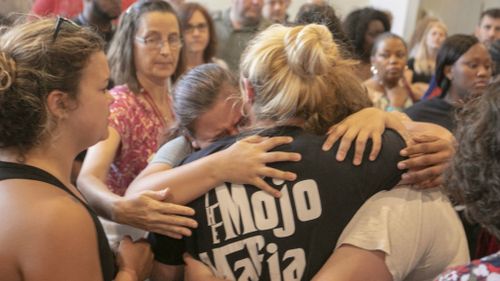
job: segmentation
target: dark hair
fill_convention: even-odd
[[[493,77],[498,76],[496,75],[500,74],[500,39],[498,39],[492,43],[489,47],[489,52],[491,56],[493,64]]]
[[[194,121],[202,114],[210,109],[221,95],[222,90],[227,86],[232,87],[236,90],[234,98],[240,98],[238,91],[238,82],[231,72],[214,63],[200,65],[192,69],[186,73],[177,81],[173,90],[173,106],[175,114],[176,123],[175,128],[178,134],[195,136],[193,129]]]
[[[483,94],[465,104],[458,114],[457,119],[457,126],[455,134],[458,144],[456,153],[451,162],[449,170],[445,174],[446,178],[445,187],[447,191],[456,202],[465,204],[467,216],[474,221],[479,222],[498,238],[500,238],[500,194],[500,141],[500,80],[496,79]]]
[[[473,46],[479,43],[478,39],[475,36],[462,34],[458,34],[450,36],[446,39],[441,47],[438,52],[436,60],[436,70],[435,75],[437,84],[442,90],[441,98],[445,96],[451,85],[451,81],[447,78],[444,71],[446,66],[451,66],[465,53]]]
[[[130,6],[121,16],[118,27],[109,47],[108,55],[111,71],[111,78],[115,84],[126,84],[132,92],[139,93],[141,88],[136,73],[136,67],[134,61],[134,40],[140,18],[145,14],[156,11],[174,14],[178,21],[177,15],[171,5],[165,1],[161,0],[141,0]],[[176,67],[183,64],[181,56]]]
[[[493,9],[489,9],[482,12],[480,16],[480,20],[479,23],[481,23],[485,16],[486,18],[486,16],[496,19],[500,18],[500,9],[498,8],[491,8]]]
[[[66,20],[57,20],[60,24],[59,32],[55,36],[56,19],[44,19],[17,24],[7,29],[0,37],[0,148],[15,148],[21,157],[28,151],[43,141],[52,131],[54,123],[49,114],[46,103],[47,96],[51,91],[58,90],[65,92],[71,98],[76,101],[79,93],[79,86],[83,70],[88,64],[90,57],[97,52],[103,51],[104,43],[98,35],[89,29],[77,26]]]
[[[179,7],[178,12],[181,25],[182,33],[187,27],[189,21],[195,12],[200,11],[207,22],[209,34],[209,41],[207,46],[204,51],[203,55],[203,59],[205,63],[211,62],[212,59],[215,55],[217,47],[217,37],[212,18],[208,12],[205,7],[197,3],[185,3]],[[176,78],[183,74],[186,70],[186,65],[184,64],[177,68],[176,73]],[[186,52],[186,48],[182,48],[181,52],[181,56],[185,61]]]
[[[369,58],[369,50],[367,51],[364,50],[365,39],[365,35],[368,29],[369,24],[373,21],[378,20],[382,23],[386,32],[390,30],[390,21],[386,13],[372,8],[362,8],[364,9],[359,9],[352,12],[347,16],[343,24],[345,32],[346,32],[348,37],[351,41],[354,47],[355,53],[358,58],[366,60]]]
[[[343,29],[340,19],[337,16],[333,7],[329,5],[307,4],[303,4],[300,8],[297,14],[296,19],[296,23],[302,25],[313,23],[324,25],[330,30],[336,43],[341,47],[343,54],[346,58],[353,56],[354,52],[354,48]]]
[[[408,49],[405,40],[401,37],[400,36],[390,32],[386,32],[377,36],[377,37],[374,42],[374,44],[371,51],[371,56],[374,56],[376,53],[380,44],[381,43],[388,39],[396,39],[402,42],[405,47],[408,53]]]

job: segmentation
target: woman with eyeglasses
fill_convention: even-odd
[[[181,55],[185,63],[185,64],[179,66],[175,76],[178,77],[188,70],[205,63],[215,63],[227,69],[227,64],[222,60],[215,57],[215,54],[217,46],[217,38],[212,18],[205,7],[197,3],[189,2],[179,6],[178,12],[184,41],[184,45],[181,51]]]
[[[182,235],[191,235],[191,228],[198,226],[195,221],[187,217],[194,213],[192,209],[182,206],[168,203],[167,185],[160,191],[147,191],[127,197],[123,197],[131,182],[147,164],[149,160],[167,137],[174,119],[168,85],[178,63],[181,44],[180,30],[177,17],[171,6],[163,0],[137,2],[122,17],[115,36],[111,44],[108,55],[111,66],[111,77],[118,85],[110,91],[115,101],[110,105],[109,129],[109,137],[89,149],[78,179],[78,185],[94,209],[103,217],[109,220],[102,220],[109,240],[114,244],[126,233],[136,238],[145,235],[145,230],[157,232],[178,238]],[[225,175],[232,174],[241,180],[241,176],[237,169],[241,165],[236,165],[225,174],[211,174],[211,179],[218,181],[230,180]],[[267,176],[266,172],[258,173],[259,169],[270,159],[256,163],[255,175],[247,171],[244,175],[257,176]],[[202,174],[204,167],[214,166],[212,162],[208,161],[196,167],[199,168],[187,176],[193,180],[193,174]],[[197,184],[196,180],[202,181],[206,178],[199,176],[189,183]],[[235,163],[225,159],[219,163]],[[244,154],[245,150],[240,148],[239,153]],[[241,164],[242,169],[249,169]]]
[[[148,160],[164,140],[169,127],[174,120],[169,89],[170,80],[176,69],[182,44],[178,19],[172,7],[166,1],[140,1],[133,5],[123,14],[108,52],[108,58],[111,70],[111,79],[118,85],[109,91],[115,100],[110,106],[109,127],[109,138],[89,148],[77,182],[82,191],[103,217],[121,223],[125,223],[146,229],[149,220],[145,218],[146,214],[139,214],[144,206],[150,204],[151,199],[164,200],[165,193],[156,193],[144,194],[134,200],[121,200],[129,184],[146,165]],[[165,213],[184,215],[192,214],[191,210],[178,206],[163,206]],[[118,225],[105,221],[105,225],[110,241],[114,241],[114,233],[121,233]],[[195,226],[195,222],[187,218],[176,217],[180,226]],[[150,219],[165,221],[167,214]],[[162,225],[157,229],[163,232],[167,226]],[[138,230],[138,236],[143,234]]]
[[[71,182],[70,177],[72,160],[81,151],[107,137],[109,106],[112,100],[107,89],[109,70],[104,50],[104,43],[98,35],[88,29],[79,27],[67,20],[59,18],[32,21],[14,26],[4,32],[0,37],[0,207],[2,227],[0,231],[0,280],[18,281],[23,280],[83,281],[96,280],[143,280],[148,277],[152,263],[152,255],[148,244],[144,242],[133,243],[127,238],[120,243],[115,261],[101,224],[85,198]]]

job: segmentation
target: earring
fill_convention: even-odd
[[[374,76],[378,74],[378,70],[373,64],[370,68],[370,70],[373,75]]]

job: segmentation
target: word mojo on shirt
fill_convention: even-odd
[[[300,248],[280,250],[276,243],[269,242],[257,231],[271,231],[276,238],[283,238],[291,236],[295,233],[296,223],[314,220],[322,214],[322,208],[318,186],[314,180],[309,179],[295,183],[290,192],[284,181],[274,180],[274,184],[281,187],[282,196],[278,199],[260,190],[248,196],[245,186],[237,184],[225,184],[215,189],[215,197],[210,205],[210,193],[205,194],[205,211],[213,245],[210,251],[214,262],[210,259],[208,251],[199,253],[200,259],[212,269],[218,277],[228,278],[232,280],[258,280],[262,272],[262,264],[266,262],[270,280],[301,280],[307,263],[304,249]],[[244,258],[233,262],[229,257],[242,250]],[[216,245],[226,241],[230,242],[220,246]],[[234,277],[234,272],[240,273],[238,277]],[[264,254],[267,254],[268,258],[264,261]],[[239,235],[246,235],[244,239]],[[295,208],[292,210],[292,201]],[[255,232],[254,236],[250,235]]]

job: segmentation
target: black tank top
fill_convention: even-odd
[[[103,278],[104,281],[112,281],[116,272],[113,254],[109,246],[104,230],[95,212],[84,202],[70,191],[65,185],[52,175],[45,171],[32,166],[22,164],[0,161],[0,180],[15,179],[25,179],[38,181],[47,183],[62,189],[75,198],[85,207],[91,216],[95,226],[97,234],[98,248],[99,252],[101,269]]]

